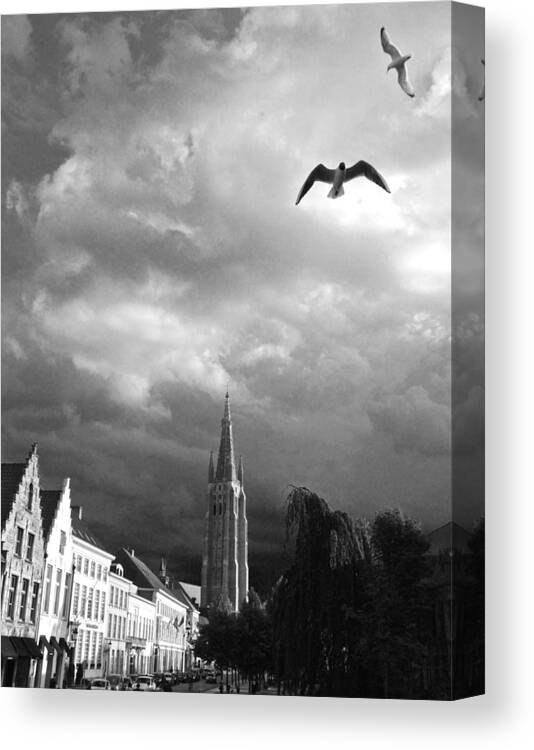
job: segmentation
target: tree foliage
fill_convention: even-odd
[[[236,670],[251,682],[258,682],[269,672],[278,680],[279,692],[303,695],[423,698],[451,698],[483,691],[484,676],[484,526],[482,520],[473,531],[466,553],[450,549],[430,556],[427,543],[417,523],[393,508],[379,512],[371,522],[361,519],[354,521],[345,513],[331,510],[324,500],[305,488],[293,488],[288,498],[286,520],[287,544],[292,563],[276,584],[265,606],[253,590],[237,615],[223,602],[208,614],[209,622],[202,627],[196,648],[197,656],[216,663],[220,669]]]

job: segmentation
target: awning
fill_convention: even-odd
[[[11,639],[7,636],[1,636],[1,652],[2,658],[17,658],[17,652],[12,644]]]
[[[52,647],[56,650],[59,655],[62,655],[63,651],[59,644],[57,640],[54,636],[50,636],[50,643]]]
[[[59,640],[59,646],[65,651],[67,655],[70,655],[71,649],[64,638],[60,637]]]
[[[54,649],[50,642],[48,640],[43,634],[39,639],[39,646],[41,651],[45,648],[46,648],[49,654],[53,653]]]
[[[25,637],[17,637],[11,636],[10,640],[15,650],[18,657],[23,658],[34,658],[38,659],[43,658],[37,644],[33,639]]]
[[[31,658],[40,659],[43,657],[36,641],[32,639],[24,636],[21,640],[23,641],[31,657]]]

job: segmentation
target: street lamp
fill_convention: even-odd
[[[69,686],[73,685],[75,681],[75,665],[76,647],[80,624],[80,620],[69,621],[69,631],[70,633],[69,642],[71,650],[69,657],[68,678],[68,682]]]

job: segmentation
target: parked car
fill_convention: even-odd
[[[149,691],[153,691],[157,688],[153,679],[150,675],[139,675],[136,679],[133,690]]]
[[[117,674],[108,674],[107,677],[108,682],[109,681],[111,690],[118,690],[120,689],[120,685],[123,679],[121,675]]]
[[[205,682],[215,684],[217,681],[217,676],[215,671],[207,671],[205,677]]]
[[[110,690],[111,688],[110,682],[106,679],[100,678],[95,678],[91,680],[90,689],[93,690]]]

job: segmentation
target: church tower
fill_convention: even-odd
[[[224,416],[221,422],[221,435],[216,468],[214,464],[213,452],[210,454],[208,476],[207,511],[205,517],[205,531],[203,555],[201,600],[202,606],[230,604],[232,611],[237,612],[244,600],[248,598],[248,534],[246,512],[246,496],[244,490],[243,462],[240,456],[236,472],[229,395],[227,391],[225,398]]]

